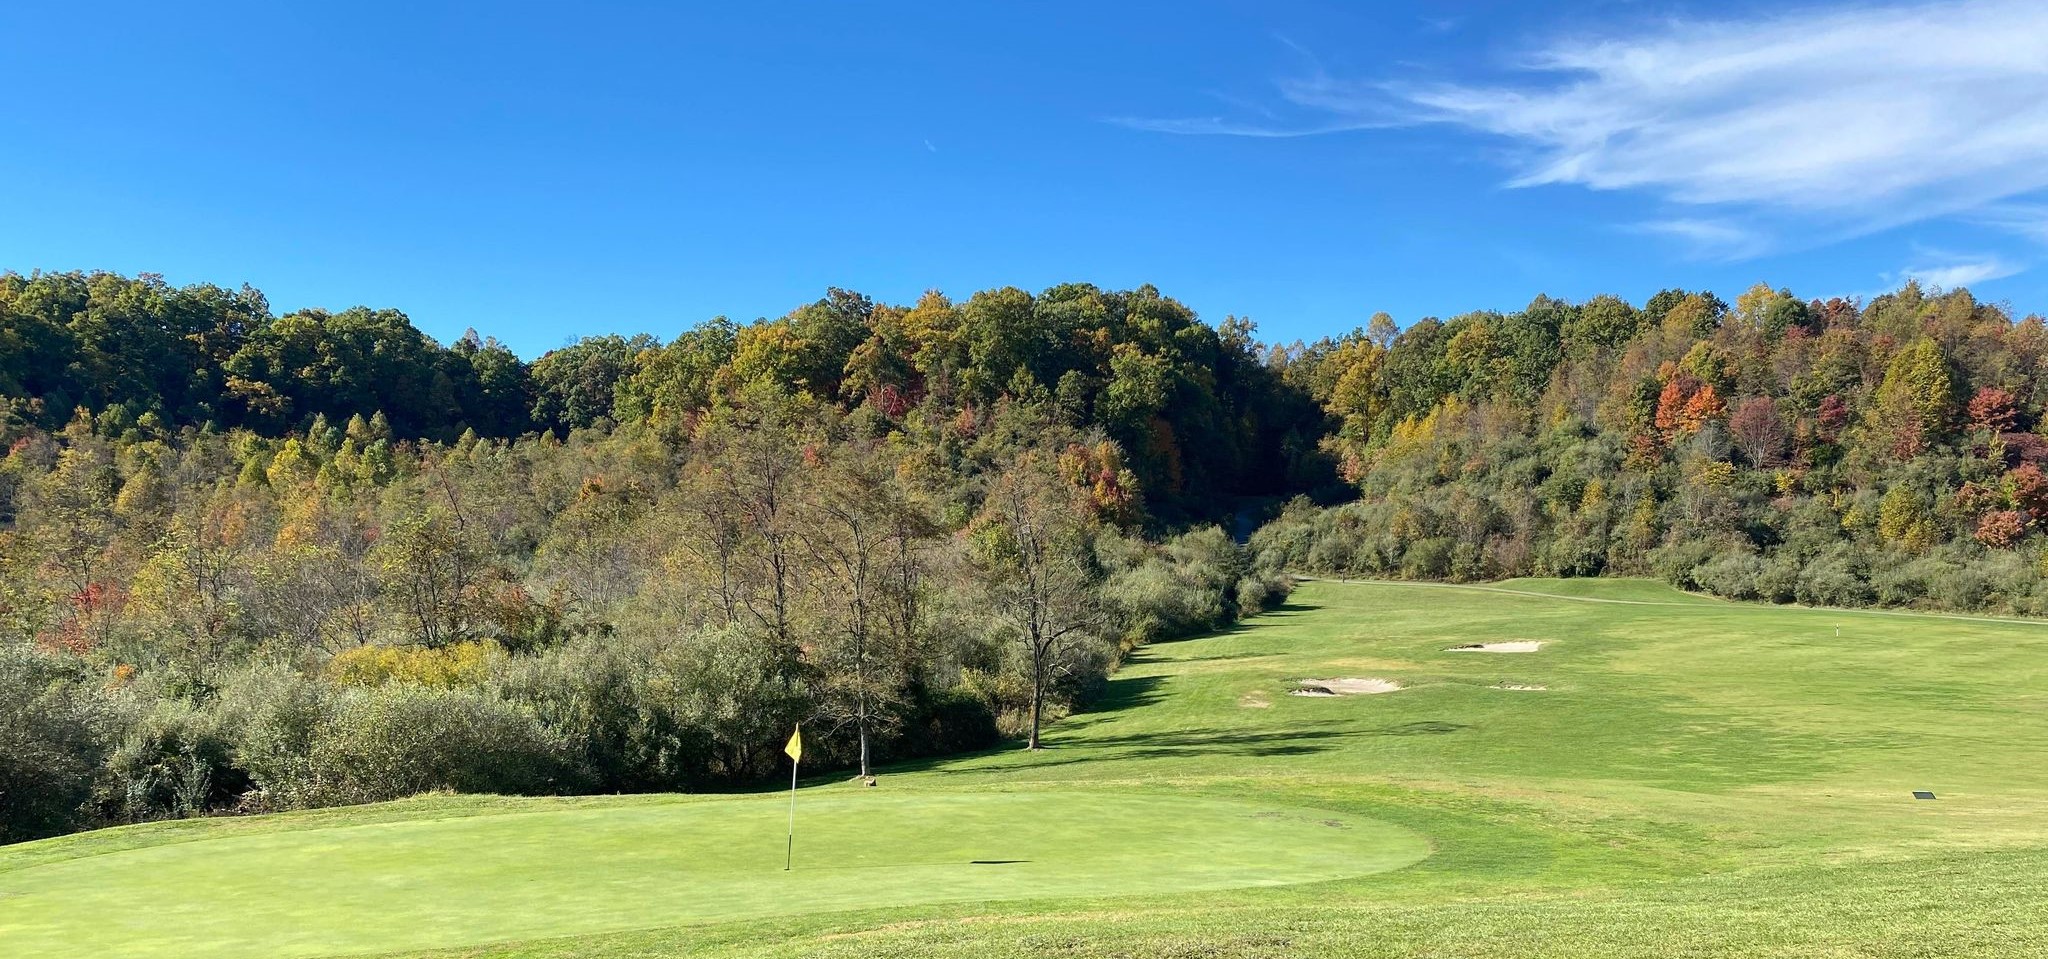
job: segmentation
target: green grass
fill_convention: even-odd
[[[519,799],[444,796],[352,809],[123,828],[0,849],[0,955],[69,956],[1269,956],[2048,956],[2048,625],[1726,604],[1639,581],[1517,581],[1481,588],[1372,583],[1306,582],[1287,607],[1220,635],[1144,648],[1113,679],[1105,702],[1054,727],[1046,752],[1004,750],[886,770],[877,790],[836,783],[801,790],[797,869],[781,872],[784,796]],[[1348,676],[1396,679],[1403,691],[1338,699],[1287,696],[1294,680]],[[1541,639],[1535,654],[1445,653],[1452,644]]]

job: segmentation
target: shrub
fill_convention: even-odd
[[[672,717],[690,754],[689,767],[712,777],[746,780],[774,769],[792,723],[808,714],[809,705],[790,651],[749,630],[735,629],[704,630],[681,640],[649,644],[646,703]]]
[[[1241,614],[1270,609],[1282,603],[1291,592],[1293,585],[1292,578],[1284,574],[1260,570],[1247,573],[1235,586],[1235,603]]]
[[[1694,590],[1703,588],[1693,575],[1695,570],[1709,561],[1720,551],[1727,548],[1725,543],[1705,538],[1687,537],[1677,539],[1653,552],[1650,557],[1651,566],[1660,577],[1679,589]]]
[[[437,648],[374,645],[354,648],[335,655],[326,665],[325,674],[336,683],[346,686],[374,686],[392,682],[402,682],[443,688],[476,684],[484,678],[503,653],[498,645],[490,640],[474,640]]]
[[[1904,565],[1879,569],[1871,575],[1870,580],[1877,604],[1889,606],[1911,606],[1927,596],[1930,565],[1925,562],[1913,562]]]
[[[1776,603],[1791,603],[1797,598],[1798,585],[1802,564],[1796,554],[1782,550],[1766,563],[1756,577],[1756,588],[1759,599]]]
[[[1410,545],[1402,556],[1400,568],[1403,575],[1410,578],[1429,579],[1444,577],[1450,570],[1453,552],[1457,541],[1447,537],[1437,537],[1417,541]]]
[[[1175,577],[1174,572],[1163,561],[1152,561],[1118,575],[1105,584],[1103,592],[1118,612],[1123,631],[1122,642],[1126,648],[1192,631],[1196,623],[1221,612]]]
[[[106,764],[112,782],[107,786],[109,811],[122,819],[137,820],[195,815],[232,806],[251,785],[251,777],[234,761],[233,749],[218,713],[205,711],[182,699],[156,702],[129,730]]]
[[[1253,532],[1247,544],[1254,568],[1269,575],[1310,568],[1310,551],[1321,538],[1315,524],[1326,516],[1307,497],[1297,496],[1289,502],[1278,517]]]
[[[1722,554],[1690,571],[1690,579],[1703,589],[1715,595],[1737,600],[1752,600],[1762,596],[1757,582],[1765,575],[1767,565],[1762,558],[1749,551],[1733,550]]]
[[[1565,535],[1553,540],[1543,551],[1539,569],[1546,574],[1561,577],[1582,577],[1599,575],[1605,564],[1606,544],[1598,537]]]
[[[310,774],[320,799],[326,803],[377,802],[441,789],[472,793],[539,794],[560,791],[568,771],[564,743],[547,733],[533,716],[501,700],[475,691],[393,685],[344,693],[330,722],[322,728],[309,754]]]
[[[664,672],[676,662],[660,645],[637,634],[603,638],[580,637],[536,656],[507,659],[492,682],[495,692],[531,712],[550,733],[561,740],[593,787],[610,792],[683,788],[691,778],[687,765],[693,756],[682,720],[669,705],[650,696],[650,682],[659,674],[668,685],[675,681]]]
[[[1125,648],[1153,640],[1194,634],[1226,626],[1243,613],[1260,610],[1273,596],[1285,594],[1285,576],[1276,572],[1254,573],[1245,555],[1220,527],[1210,526],[1177,536],[1150,553],[1132,553],[1127,548],[1133,541],[1105,535],[1097,551],[1113,571],[1103,588],[1103,594],[1117,610],[1123,627]]]
[[[311,755],[314,744],[330,722],[340,695],[329,685],[280,666],[265,666],[250,670],[227,685],[219,700],[223,723],[232,742],[236,764],[249,775],[253,789],[243,800],[246,805],[261,810],[300,808],[318,804],[322,798],[312,770]]]
[[[59,834],[85,822],[95,773],[105,753],[105,724],[108,713],[104,701],[87,683],[81,666],[74,661],[42,653],[22,644],[0,644],[0,844]]]
[[[1797,601],[1805,604],[1853,607],[1868,605],[1876,595],[1863,575],[1864,565],[1853,547],[1843,544],[1810,562],[1800,574],[1796,592]]]
[[[2014,551],[1988,554],[1978,565],[1990,584],[1991,596],[1986,599],[1987,604],[1994,604],[2009,613],[2032,615],[2031,597],[2040,580],[2040,575],[2028,558]]]
[[[955,689],[940,693],[924,701],[911,704],[901,717],[900,738],[886,754],[890,756],[918,756],[947,754],[986,748],[997,743],[1001,736],[995,715],[985,700],[964,689]]]
[[[1451,550],[1450,557],[1449,577],[1455,581],[1472,581],[1486,578],[1487,572],[1483,548],[1480,544],[1468,540],[1456,542]]]
[[[1364,527],[1333,521],[1345,515],[1339,508],[1328,515],[1332,521],[1321,530],[1306,554],[1305,564],[1308,569],[1321,572],[1338,573],[1377,571],[1379,566],[1373,559],[1365,543]]]
[[[1929,595],[1944,608],[1959,610],[1972,610],[1982,608],[1993,591],[1992,581],[1986,571],[1974,565],[1945,566],[1931,577],[1928,586]]]

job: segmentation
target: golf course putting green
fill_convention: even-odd
[[[924,903],[1204,890],[1314,882],[1395,869],[1427,857],[1430,845],[1416,832],[1353,814],[1146,790],[1063,789],[1054,791],[923,793],[807,791],[799,800],[795,869],[783,872],[787,797],[771,795],[422,819],[229,835],[57,858],[13,869],[0,857],[0,939],[30,955],[274,957],[367,953],[799,913]]]

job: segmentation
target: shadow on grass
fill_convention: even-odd
[[[1221,756],[1260,758],[1307,756],[1332,750],[1335,741],[1354,734],[1339,730],[1295,730],[1264,732],[1213,730],[1166,731],[1115,736],[1088,736],[1063,741],[1062,737],[1047,736],[1047,748],[1035,754],[1014,748],[1007,752],[1010,762],[978,763],[966,768],[950,768],[950,763],[932,763],[930,770],[939,774],[976,773],[1019,768],[1041,769],[1100,762]]]
[[[1225,754],[1264,756],[1309,754],[1330,749],[1304,741],[1338,737],[1334,732],[1249,733],[1216,731],[1142,735],[1133,737],[1096,737],[1084,732],[1095,721],[1160,701],[1168,676],[1133,676],[1126,674],[1109,677],[1101,694],[1064,722],[1048,724],[1042,735],[1050,748],[1119,749],[1113,754],[1084,759],[1036,760],[1031,765],[1061,765],[1098,759],[1180,755]],[[1011,768],[1013,764],[986,765],[977,761],[1004,755],[1028,756],[1013,739],[994,746],[962,753],[897,760],[885,764],[886,773],[973,772]],[[1289,600],[1252,618],[1211,632],[1151,643],[1131,651],[1124,665],[1151,662],[1150,650],[1156,647],[1239,635],[1272,625],[1272,621],[1313,612],[1322,606]],[[1270,652],[1239,651],[1185,659],[1181,662],[1257,658]],[[1164,736],[1180,737],[1183,742],[1138,744],[1133,741]]]
[[[1182,657],[1174,661],[1181,663],[1195,663],[1268,658],[1276,654],[1268,651],[1254,651],[1249,650],[1235,652],[1201,656]]]
[[[1359,735],[1390,736],[1408,736],[1448,734],[1471,728],[1470,724],[1465,724],[1442,721],[1417,721],[1367,730],[1358,731]]]
[[[1012,762],[950,770],[935,763],[931,768],[938,773],[983,772],[995,769],[1059,767],[1095,762],[1222,756],[1249,758],[1270,758],[1314,755],[1338,749],[1342,740],[1368,736],[1397,737],[1449,735],[1473,728],[1470,724],[1436,720],[1408,722],[1364,730],[1341,723],[1324,724],[1324,728],[1297,727],[1278,731],[1192,729],[1113,735],[1062,735],[1047,733],[1045,750],[1034,754],[1011,748]]]
[[[1110,678],[1104,685],[1102,695],[1089,703],[1085,711],[1076,714],[1076,718],[1119,712],[1152,704],[1164,697],[1163,690],[1167,677],[1157,676],[1124,676]]]
[[[1145,649],[1156,646],[1172,646],[1177,644],[1237,636],[1275,625],[1275,621],[1286,619],[1312,612],[1324,608],[1319,604],[1300,603],[1290,600],[1276,607],[1261,612],[1247,620],[1241,620],[1213,630],[1177,637],[1171,637],[1155,640],[1138,649],[1132,656],[1140,656]]]

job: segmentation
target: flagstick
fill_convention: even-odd
[[[792,783],[789,813],[789,820],[786,847],[786,858],[785,871],[790,871],[793,860],[793,835],[794,809],[796,798],[798,760],[792,759]]]

